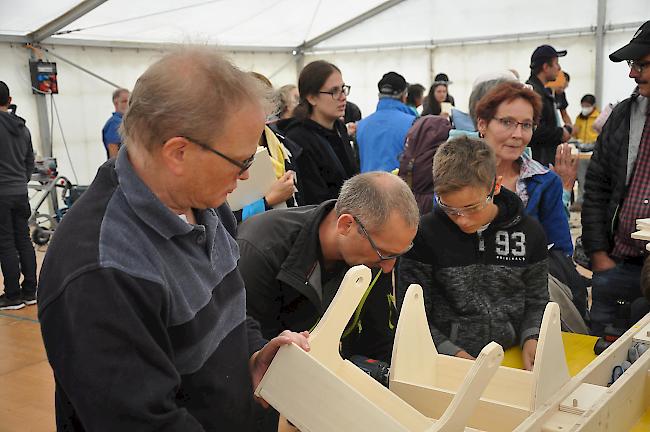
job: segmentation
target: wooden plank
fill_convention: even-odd
[[[385,406],[378,407],[375,403],[380,401],[367,394],[363,394],[294,344],[280,348],[256,393],[271,404],[302,432],[326,432],[340,430],[358,430],[395,432],[418,431],[425,431],[431,422],[415,410],[366,375],[368,380],[378,385],[377,394],[383,389],[391,401]],[[401,424],[395,417],[395,412],[406,425]]]
[[[479,400],[485,389],[497,370],[503,358],[503,348],[493,341],[482,349],[468,374],[466,376],[451,402],[436,424],[440,431],[462,431],[477,407]]]
[[[500,402],[512,406],[529,410],[531,405],[531,389],[533,385],[533,376],[531,372],[524,370],[503,367],[499,367],[494,377],[483,393],[481,398]],[[447,389],[454,392],[457,391],[463,378],[466,376],[473,361],[449,356],[440,355],[437,360],[438,368],[437,373],[438,377],[437,379],[438,387]]]
[[[546,306],[541,325],[533,371],[533,383],[531,401],[531,411],[538,409],[565,384],[570,380],[561,334],[560,309],[556,303],[549,302]]]
[[[363,266],[357,266],[348,271],[330,306],[310,336],[311,350],[308,354],[295,345],[282,346],[255,392],[266,400],[303,432],[323,432],[335,430],[380,430],[389,432],[424,431],[430,429],[434,423],[351,363],[342,359],[338,351],[340,336],[371,280],[371,271]]]
[[[649,406],[647,394],[648,378],[648,370],[650,366],[650,352],[646,352],[628,369],[621,376],[596,403],[593,409],[585,414],[584,422],[575,432],[615,432],[628,430],[635,425]]]
[[[650,218],[644,218],[642,219],[637,219],[636,222],[636,226],[637,230],[650,230]]]
[[[650,241],[650,230],[640,230],[642,231],[637,231],[632,233],[631,236],[633,239],[641,240]]]
[[[482,397],[466,424],[469,427],[488,432],[499,432],[512,430],[531,414],[528,410],[519,406],[508,405],[501,401],[497,402]],[[455,392],[406,382],[395,382],[391,384],[391,389],[403,399],[420,412],[430,418],[440,418],[450,404]]]
[[[648,408],[648,384],[638,374],[639,369],[647,371],[650,366],[650,349],[626,371],[639,388],[634,388],[634,384],[629,384],[627,379],[615,383],[608,390],[605,396],[597,401],[592,411],[582,416],[559,412],[559,404],[583,383],[588,383],[602,386],[606,386],[610,379],[613,367],[619,364],[627,358],[627,352],[632,343],[636,334],[650,322],[650,313],[631,328],[583,370],[575,376],[552,397],[544,406],[537,410],[513,432],[536,432],[543,431],[564,432],[568,430],[599,431],[625,431],[635,424]],[[629,414],[629,422],[619,422],[620,416]],[[582,428],[587,421],[594,429]],[[613,391],[622,388],[614,399]],[[573,428],[569,428],[567,424],[574,424]],[[639,399],[638,394],[644,395]],[[603,429],[604,425],[608,428]]]
[[[431,337],[425,310],[422,289],[419,285],[412,284],[408,289],[403,302],[395,334],[392,354],[390,374],[390,381],[411,382],[417,382],[427,386],[438,386],[439,375],[437,371],[441,369],[436,363],[444,356],[439,356]],[[471,361],[462,364],[463,369],[460,373],[464,378],[471,366]],[[457,371],[443,367],[447,373],[453,373]],[[454,381],[459,386],[462,378],[457,377]]]
[[[607,388],[603,386],[599,386],[587,383],[583,383],[561,402],[559,408],[560,411],[580,415],[582,415],[592,408],[599,398],[606,392]]]

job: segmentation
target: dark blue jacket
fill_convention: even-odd
[[[555,173],[551,171],[544,174],[538,174],[526,179],[526,183],[528,195],[528,202],[525,208],[525,213],[539,221],[543,227],[549,244],[554,244],[553,248],[560,250],[568,255],[572,255],[573,251],[573,245],[571,237],[567,218],[562,200],[562,183],[560,177]]]

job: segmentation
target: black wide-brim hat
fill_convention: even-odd
[[[620,62],[626,60],[637,60],[649,54],[650,54],[650,21],[646,21],[635,33],[631,41],[626,45],[608,56],[612,62]]]

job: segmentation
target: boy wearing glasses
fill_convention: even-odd
[[[412,250],[407,253],[399,267],[400,295],[412,283],[421,284],[424,291],[426,311],[433,340],[440,353],[473,359],[488,342],[495,341],[507,349],[518,344],[522,347],[523,364],[526,369],[532,370],[542,316],[549,299],[547,284],[547,258],[546,239],[542,227],[532,218],[524,214],[522,201],[514,194],[501,186],[501,178],[496,176],[496,158],[491,148],[481,140],[465,137],[459,137],[441,146],[434,157],[433,172],[436,201],[434,212],[422,217]]]

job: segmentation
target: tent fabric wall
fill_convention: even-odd
[[[115,88],[50,55],[48,59],[57,63],[60,94],[54,96],[71,159],[80,184],[88,184],[94,177],[97,169],[106,158],[101,138],[101,129],[113,110],[111,95]],[[131,89],[144,70],[162,55],[162,51],[139,49],[84,48],[65,46],[49,47],[53,52],[119,85]],[[0,43],[0,58],[6,59],[0,63],[0,79],[6,82],[10,88],[14,102],[18,107],[18,114],[27,119],[37,154],[42,152],[35,98],[40,96],[32,95],[28,64],[30,51],[20,45]],[[274,53],[224,53],[243,70],[254,70],[269,76],[273,74],[272,82],[278,86],[288,83],[295,83],[295,65],[290,54]],[[57,159],[60,172],[74,181],[72,172],[57,121],[55,116],[53,134],[53,154]],[[45,96],[49,111],[51,96]]]
[[[318,59],[330,61],[339,67],[347,84],[353,86],[349,100],[359,105],[364,116],[374,113],[377,100],[377,83],[383,74],[391,70],[400,73],[411,83],[420,83],[428,89],[436,73],[445,72],[453,82],[448,91],[455,97],[458,108],[467,111],[469,96],[475,79],[482,74],[507,70],[513,68],[519,72],[522,81],[526,80],[531,72],[529,68],[531,52],[540,44],[551,44],[558,49],[567,49],[568,55],[560,59],[560,64],[571,76],[570,86],[567,90],[569,105],[568,112],[574,119],[580,111],[580,99],[585,93],[595,93],[595,39],[593,35],[571,37],[561,37],[550,39],[529,39],[516,42],[448,46],[426,49],[396,49],[314,53],[306,56],[306,63]],[[615,64],[606,59],[604,74],[604,103],[615,102],[628,97],[636,85],[628,76],[629,70],[626,64]],[[607,34],[605,41],[605,55],[626,44],[633,35],[632,31]]]

